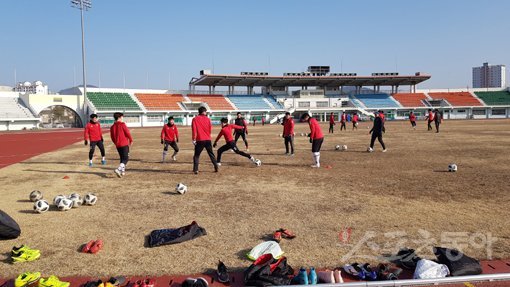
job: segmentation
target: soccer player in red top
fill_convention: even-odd
[[[98,118],[97,114],[90,114],[90,122],[86,126],[84,132],[84,143],[86,147],[90,140],[89,161],[90,168],[93,164],[93,158],[96,146],[98,147],[101,153],[102,158],[101,162],[103,166],[106,164],[104,144],[101,127]]]
[[[123,121],[123,113],[117,112],[113,114],[115,122],[110,129],[110,135],[112,140],[116,147],[120,157],[120,164],[118,168],[114,171],[116,175],[120,178],[125,175],[125,169],[129,159],[129,151],[133,141],[132,137],[129,130],[126,125]]]
[[[346,130],[347,115],[344,111],[341,116],[341,121],[340,119],[341,124],[340,131],[343,129]]]
[[[179,148],[177,144],[179,142],[179,138],[178,129],[174,122],[174,119],[171,115],[168,119],[168,123],[163,126],[161,133],[161,144],[164,144],[164,148],[162,158],[162,162],[164,163],[165,162],[165,158],[167,154],[169,146],[173,148],[174,152],[172,156],[172,160],[176,162],[176,156],[179,152]]]
[[[248,135],[248,124],[240,112],[238,112],[236,116],[235,123],[235,125],[243,127],[240,129],[235,129],[235,142],[236,144],[240,136],[241,137],[242,137],[244,143],[247,151],[249,150],[248,143],[247,138],[246,140],[246,135]]]
[[[207,109],[204,107],[200,107],[198,110],[198,115],[193,118],[191,128],[192,126],[192,141],[194,145],[193,170],[194,174],[198,174],[199,163],[200,155],[205,147],[207,152],[214,167],[215,172],[218,172],[218,167],[216,159],[212,148],[211,137],[212,129],[212,125],[211,121],[207,116]]]
[[[355,112],[352,117],[353,131],[354,129],[358,130],[357,129],[359,118],[358,114]]]
[[[409,115],[409,119],[413,129],[415,129],[416,125],[416,115],[411,111]]]
[[[334,133],[334,126],[336,125],[335,120],[334,113],[332,113],[334,112],[330,113],[329,122],[329,132],[327,133]]]
[[[293,119],[290,114],[290,112],[286,112],[285,115],[283,123],[282,122],[283,128],[283,132],[282,137],[283,135],[286,151],[286,155],[293,156],[294,156],[294,144],[293,144],[295,132],[294,134],[294,128],[295,124]],[[289,144],[290,146],[290,154],[289,151]]]
[[[217,165],[221,166],[221,160],[222,154],[226,151],[230,149],[234,151],[235,153],[240,155],[249,159],[254,163],[258,165],[256,159],[249,154],[246,153],[239,150],[232,135],[232,130],[242,128],[242,126],[232,125],[228,124],[228,118],[221,118],[221,130],[216,138],[212,147],[216,147],[218,141],[223,137],[225,138],[226,144],[219,148],[217,152]]]
[[[304,113],[301,117],[301,121],[305,121],[309,123],[310,131],[311,131],[309,135],[310,139],[310,143],[312,143],[312,153],[315,164],[310,167],[315,168],[320,168],[320,151],[324,138],[321,128],[319,124],[316,119],[311,117],[308,113]]]
[[[431,131],[432,129],[431,123],[434,121],[434,112],[433,114],[432,109],[428,109],[428,113],[426,117],[426,118],[428,121],[428,131]]]

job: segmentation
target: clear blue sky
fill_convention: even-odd
[[[181,1],[161,0],[93,0],[93,8],[86,13],[86,40],[89,84],[98,85],[101,73],[101,87],[123,87],[123,72],[128,88],[146,88],[146,74],[149,73],[149,88],[167,89],[170,83],[171,89],[186,89],[191,78],[198,75],[200,69],[214,68],[215,73],[238,73],[242,71],[268,71],[273,74],[304,71],[308,65],[330,65],[333,71],[354,72],[364,75],[374,72],[393,72],[398,66],[398,73],[408,74],[420,71],[432,74],[432,79],[420,86],[424,88],[459,88],[471,86],[471,68],[487,61],[493,64],[510,64],[510,0],[428,0],[424,1],[404,0],[253,0]],[[13,85],[15,69],[18,81],[41,80],[49,84],[51,90],[56,91],[73,85],[75,68],[77,84],[81,84],[81,42],[79,10],[71,8],[68,0],[0,0],[0,7],[0,85]]]

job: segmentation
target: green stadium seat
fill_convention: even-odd
[[[485,104],[490,106],[499,105],[510,105],[510,92],[506,91],[490,91],[488,92],[475,92],[476,96],[478,97],[485,102]]]

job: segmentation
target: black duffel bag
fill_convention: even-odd
[[[477,259],[470,257],[455,249],[452,249],[440,247],[434,247],[433,251],[437,258],[438,263],[446,265],[449,269],[452,276],[478,275],[482,273],[482,269],[480,263]]]
[[[13,218],[12,218],[6,213],[1,210],[0,211],[0,240],[14,239],[20,236],[21,232],[21,230],[19,226]]]

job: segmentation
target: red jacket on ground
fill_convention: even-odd
[[[410,114],[409,117],[410,121],[415,121],[416,119],[416,118],[415,114]]]
[[[110,135],[113,142],[117,148],[123,147],[132,144],[133,140],[131,136],[130,132],[125,123],[118,121],[117,121],[111,126],[110,131]]]
[[[347,118],[347,116],[344,112],[341,116],[341,122],[346,122]]]
[[[335,124],[335,119],[334,115],[330,115],[329,120],[330,124]]]
[[[233,125],[234,124],[230,124],[225,126],[220,130],[220,131],[217,137],[216,136],[215,144],[223,135],[224,137],[226,142],[228,143],[234,140],[233,138],[232,131],[234,129],[238,129],[242,128],[241,126]]]
[[[311,118],[307,121],[309,122],[310,130],[311,130],[310,137],[312,140],[315,139],[320,139],[324,137],[320,126],[316,119],[315,118]]]
[[[162,129],[161,134],[161,139],[165,140],[166,141],[170,141],[172,142],[178,140],[178,129],[176,125],[169,126],[168,124],[165,124]]]
[[[205,115],[199,115],[195,117],[194,117],[192,121],[192,140],[195,141],[211,141],[212,125],[211,120]]]
[[[289,136],[293,136],[294,134],[294,128],[295,124],[293,119],[291,118],[287,119],[286,118],[283,127],[283,136],[285,137]]]
[[[353,115],[352,120],[352,122],[358,122],[359,119],[357,114],[355,115]]]
[[[84,132],[84,140],[93,142],[102,140],[102,132],[101,127],[99,122],[96,123],[90,122],[86,125]]]

